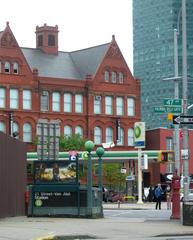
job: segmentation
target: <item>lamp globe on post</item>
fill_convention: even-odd
[[[103,202],[103,195],[102,184],[103,186],[102,179],[102,157],[105,151],[104,148],[100,147],[99,146],[96,150],[96,153],[99,158],[98,161],[98,185],[100,193],[100,203],[101,211],[101,215],[103,215],[102,200]]]
[[[92,168],[91,151],[92,151],[94,147],[94,143],[93,142],[89,140],[90,141],[86,141],[85,145],[85,149],[88,153],[88,163],[87,180],[87,210],[88,216],[92,216]]]

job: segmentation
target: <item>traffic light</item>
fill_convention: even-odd
[[[167,161],[171,162],[173,159],[173,151],[169,151],[165,150],[166,151],[160,151],[158,155],[158,162],[169,162]]]

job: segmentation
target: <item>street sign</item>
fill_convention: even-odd
[[[174,106],[174,107],[178,106],[182,106],[182,99],[171,99],[167,98],[165,99],[164,100],[164,106],[170,107],[169,106],[171,107]]]
[[[182,112],[182,108],[179,106],[177,107],[154,107],[154,112],[159,113],[181,113]]]
[[[173,116],[173,124],[193,124],[193,116]]]

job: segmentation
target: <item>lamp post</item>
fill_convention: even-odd
[[[96,150],[96,153],[99,158],[98,159],[98,185],[100,193],[100,201],[101,211],[101,215],[103,215],[102,205],[103,195],[103,191],[102,187],[103,189],[102,176],[102,157],[105,151],[104,148],[100,147],[99,146]]]
[[[94,147],[94,143],[90,140],[85,143],[85,148],[88,153],[88,163],[87,180],[87,212],[90,217],[92,214],[92,166],[91,151],[92,151]]]

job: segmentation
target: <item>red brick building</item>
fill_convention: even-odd
[[[28,151],[35,150],[32,143],[36,136],[36,127],[38,119],[59,120],[61,129],[61,135],[68,135],[78,133],[86,139],[91,139],[98,145],[104,142],[116,142],[116,121],[120,119],[121,131],[120,140],[114,150],[133,150],[133,129],[135,121],[140,121],[140,85],[138,80],[133,77],[113,35],[111,42],[81,50],[70,52],[58,51],[58,26],[53,27],[45,25],[41,27],[36,26],[36,48],[23,48],[18,44],[8,22],[5,29],[0,32],[0,131],[12,134],[18,132],[18,138],[27,143],[28,147]],[[13,125],[9,123],[10,111],[13,115]]]

